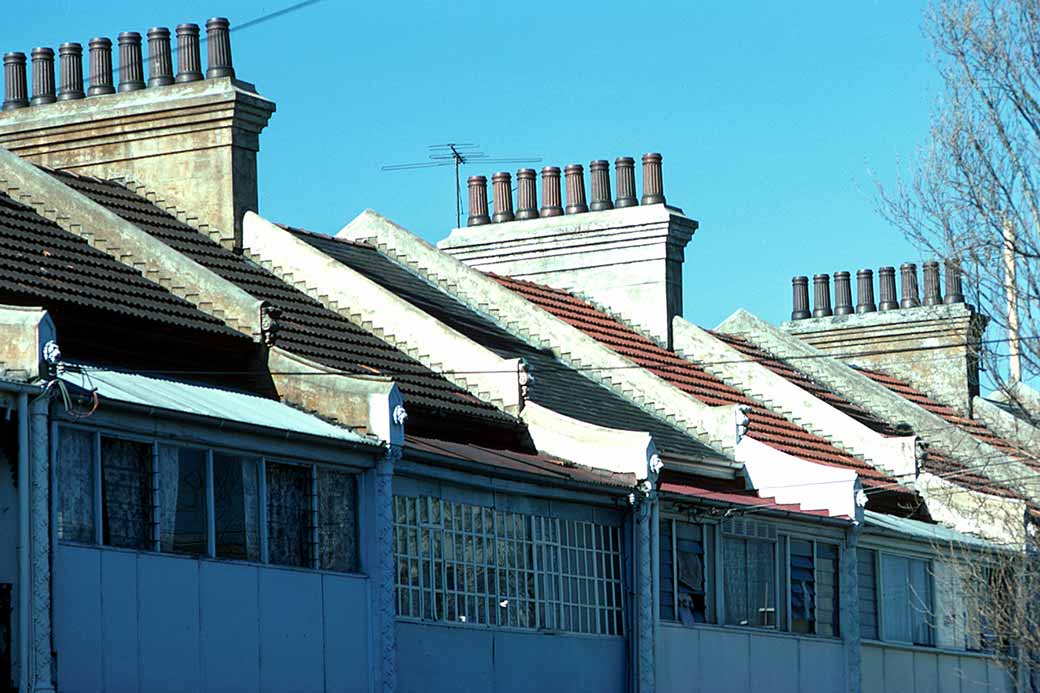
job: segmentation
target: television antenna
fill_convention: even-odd
[[[397,171],[448,166],[454,166],[455,175],[456,211],[456,227],[461,226],[461,190],[460,167],[472,163],[490,164],[495,163],[535,163],[543,161],[541,157],[527,157],[493,158],[481,151],[478,144],[472,143],[447,143],[427,145],[429,161],[401,164],[383,165],[381,171]]]

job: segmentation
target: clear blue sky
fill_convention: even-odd
[[[937,83],[920,27],[923,4],[916,1],[852,2],[572,3],[556,2],[350,3],[328,0],[233,35],[233,53],[239,77],[254,84],[279,107],[260,143],[260,213],[273,220],[333,233],[369,206],[434,242],[454,224],[454,181],[449,168],[384,174],[380,165],[423,160],[427,143],[477,141],[491,156],[539,155],[554,165],[662,151],[666,197],[702,224],[685,253],[685,314],[697,323],[711,327],[742,306],[775,323],[790,315],[790,276],[922,260],[874,211],[871,169],[887,181],[925,138]],[[238,24],[294,3],[233,0],[165,3],[57,1],[45,3],[11,3],[0,31],[0,52],[108,36],[224,15]],[[498,166],[467,170],[489,176]]]

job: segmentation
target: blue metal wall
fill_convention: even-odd
[[[369,583],[364,577],[341,575],[85,547],[58,545],[54,573],[54,620],[59,688],[62,693],[196,691],[369,691],[371,666],[369,660]]]
[[[1014,688],[1007,675],[991,658],[979,655],[935,651],[922,648],[887,646],[865,643],[862,648],[862,693],[1010,693]]]

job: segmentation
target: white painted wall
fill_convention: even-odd
[[[56,552],[54,579],[55,637],[59,690],[66,693],[153,691],[369,691],[369,581],[363,577],[91,547],[59,545]]]
[[[873,643],[864,643],[862,649],[862,693],[982,693],[1009,693],[1014,689],[1005,672],[990,658],[980,655],[962,654],[917,647],[903,647]]]

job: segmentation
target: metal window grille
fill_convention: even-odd
[[[395,496],[394,506],[397,613],[402,617],[529,629],[549,629],[593,634],[618,635],[622,633],[622,609],[620,537],[619,528],[592,523],[518,513],[431,498]]]

